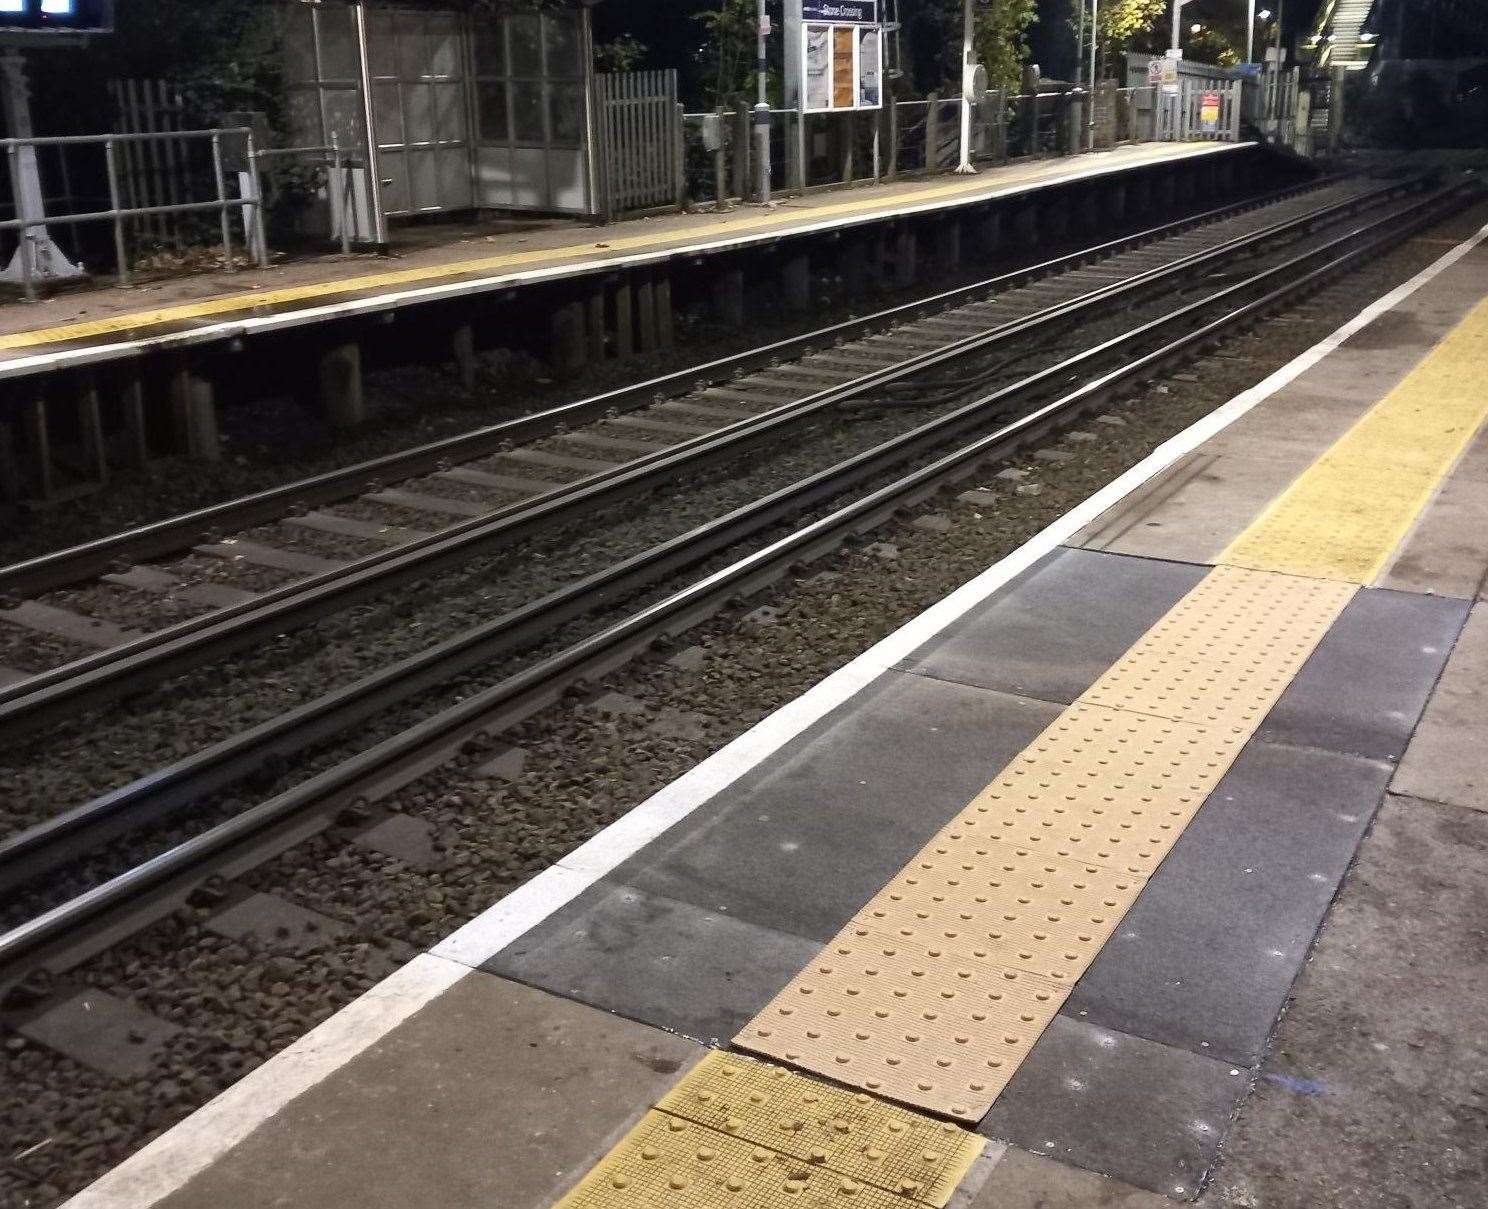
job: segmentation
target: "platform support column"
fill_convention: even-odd
[[[455,326],[451,336],[451,352],[457,375],[463,389],[472,392],[476,385],[477,365],[475,350],[474,330],[471,324],[466,323]]]
[[[218,461],[221,455],[214,386],[211,380],[183,365],[176,371],[171,386],[172,417],[177,451],[190,458],[205,461]],[[325,364],[322,360],[322,387]],[[357,394],[360,398],[359,372]],[[359,350],[356,362],[359,368]]]
[[[1067,198],[1061,195],[1047,200],[1042,205],[1041,224],[1049,242],[1057,242],[1066,238],[1069,230],[1070,221],[1069,202]]]
[[[1173,171],[1166,172],[1158,183],[1157,201],[1160,207],[1165,210],[1172,210],[1176,206],[1178,197],[1176,177]]]
[[[79,384],[77,400],[77,416],[81,447],[86,464],[95,481],[101,485],[107,483],[109,475],[106,445],[104,439],[99,396],[95,379],[88,373]]]
[[[612,302],[615,339],[615,354],[617,358],[627,359],[634,355],[635,347],[634,304],[632,285],[628,276],[622,275],[613,280]]]
[[[145,400],[144,382],[138,374],[131,374],[122,387],[120,399],[124,423],[124,442],[125,458],[128,464],[138,469],[149,465],[150,455]]]
[[[1101,224],[1101,215],[1098,194],[1094,188],[1088,188],[1081,193],[1078,202],[1078,221],[1080,229],[1085,232],[1090,232],[1098,229]]]
[[[739,329],[745,325],[745,284],[743,268],[729,267],[719,272],[714,279],[712,290],[714,315],[720,324],[728,329]]]
[[[955,219],[949,219],[941,222],[935,230],[935,271],[940,274],[952,274],[959,269],[961,262],[962,229],[960,221]]]
[[[14,432],[10,424],[0,418],[0,502],[15,503],[23,497],[23,483],[18,460],[16,456]]]
[[[918,242],[916,233],[913,228],[903,224],[896,233],[895,238],[893,282],[896,288],[907,288],[913,285],[917,277]]]
[[[804,252],[787,255],[782,264],[781,271],[781,290],[783,305],[787,312],[794,314],[802,314],[810,309],[811,299],[810,260]]]
[[[328,424],[334,429],[352,428],[366,421],[366,413],[362,379],[361,352],[359,342],[349,341],[332,347],[321,353],[318,366],[319,400]]]
[[[669,273],[661,272],[656,275],[653,285],[653,297],[655,309],[655,318],[658,348],[664,351],[674,347],[674,315],[672,303],[672,287]]]
[[[1016,240],[1025,246],[1031,245],[1038,240],[1038,212],[1036,206],[1031,203],[1020,208],[1014,218],[1013,225]]]
[[[637,324],[638,347],[641,354],[649,354],[655,351],[657,344],[656,318],[653,282],[648,273],[643,272],[634,280],[635,305]]]
[[[550,316],[549,325],[551,369],[555,377],[566,379],[577,375],[586,365],[587,339],[585,328],[586,310],[581,302],[570,302],[557,307]]]
[[[1127,206],[1128,202],[1127,185],[1123,182],[1117,182],[1112,185],[1106,200],[1107,211],[1111,219],[1116,222],[1124,221],[1127,215]]]
[[[602,285],[590,290],[586,302],[586,330],[588,341],[588,351],[591,362],[601,362],[606,358],[607,342],[605,295]]]
[[[993,257],[999,249],[1002,236],[1002,215],[1000,210],[990,209],[976,219],[974,241],[975,251],[978,256],[985,259]]]
[[[876,287],[870,263],[874,247],[871,237],[847,235],[843,238],[838,247],[839,270],[847,301],[857,300]]]

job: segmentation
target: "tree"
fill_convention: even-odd
[[[980,7],[976,15],[974,48],[977,60],[986,68],[990,86],[1017,90],[1020,84],[1022,67],[1028,56],[1027,32],[1037,17],[1037,0],[994,0],[991,4]]]
[[[697,14],[693,19],[700,28],[704,41],[697,54],[709,106],[726,103],[733,96],[753,93],[756,81],[757,0],[718,0],[717,8]]]
[[[963,32],[963,0],[919,0],[914,9],[905,13],[906,30],[917,84],[926,89],[948,84],[958,95],[961,87],[961,52]],[[976,60],[986,67],[990,86],[1017,89],[1028,53],[1027,34],[1037,17],[1037,0],[976,0],[973,47]]]
[[[1171,0],[1107,0],[1099,9],[1097,21],[1100,48],[1103,55],[1120,55],[1130,50],[1157,51],[1167,45],[1163,32]]]

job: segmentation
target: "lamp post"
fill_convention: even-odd
[[[975,0],[963,0],[962,91],[960,117],[960,157],[956,174],[975,174],[976,170],[971,162],[971,120],[975,72],[974,67],[974,10]]]
[[[765,0],[757,0],[757,100],[753,114],[756,168],[756,192],[759,203],[768,205],[771,201],[771,114],[768,96],[767,40],[770,29]]]

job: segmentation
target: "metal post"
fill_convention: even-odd
[[[1256,0],[1248,0],[1248,16],[1246,50],[1246,64],[1254,62],[1254,38],[1256,18]]]
[[[245,238],[251,242],[250,252],[259,268],[267,268],[269,264],[264,207],[264,193],[260,168],[259,155],[251,126],[246,133],[246,152],[249,168],[249,172],[240,175],[240,182],[246,183],[252,191],[250,220],[245,207]]]
[[[333,163],[333,196],[339,189],[338,204],[340,224],[340,242],[343,255],[349,255],[351,250],[350,221],[351,209],[348,184],[348,178],[344,175],[343,160],[339,146],[339,135],[333,134],[331,140]]]
[[[1088,132],[1088,149],[1094,152],[1096,141],[1096,106],[1098,26],[1098,0],[1091,0],[1090,86]]]
[[[755,189],[757,200],[767,206],[771,201],[771,116],[768,95],[767,62],[767,32],[769,27],[765,0],[758,0],[757,13],[757,80],[758,94],[753,116],[755,150]]]
[[[960,156],[956,174],[974,174],[976,170],[971,163],[971,108],[974,83],[974,0],[963,0],[963,29],[960,119]]]
[[[359,63],[359,84],[362,96],[367,152],[368,189],[372,209],[374,241],[380,249],[385,249],[389,243],[387,218],[382,191],[382,180],[379,142],[372,87],[366,5],[366,0],[356,0],[355,10]]]
[[[220,133],[214,132],[211,139],[214,177],[217,194],[225,267],[228,272],[237,271],[233,262],[231,234],[231,220],[227,205],[226,186]]]
[[[32,274],[29,238],[29,228],[23,225],[17,229],[18,235],[18,243],[16,257],[23,283],[24,295],[28,300],[35,300],[36,292]],[[18,197],[18,184],[20,177],[18,163],[19,149],[16,144],[12,143],[7,146],[7,163],[12,195]]]
[[[129,285],[131,280],[128,261],[124,222],[121,212],[120,191],[117,168],[117,156],[115,143],[111,138],[105,141],[105,156],[111,209],[114,213],[113,220],[117,273],[120,284]]]

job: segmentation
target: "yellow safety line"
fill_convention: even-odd
[[[734,1040],[736,1045],[872,1094],[857,1098],[868,1132],[927,1128],[924,1117],[893,1122],[879,1096],[972,1123],[991,1106],[1154,872],[1348,602],[1392,552],[1488,414],[1488,393],[1472,383],[1488,362],[1487,300],[1316,463],[1231,548],[1266,567],[1218,565],[951,821]],[[733,1203],[752,1209],[841,1203],[880,1205],[888,1192],[940,1205],[969,1154],[951,1157],[916,1141],[865,1182],[858,1159],[886,1157],[876,1143],[837,1145],[844,1091],[777,1067],[793,1108],[764,1093],[719,1097],[718,1071],[741,1060],[714,1054],[692,1073],[564,1198],[563,1209],[640,1209],[662,1203],[688,1209]],[[1385,503],[1360,521],[1359,499],[1392,473],[1409,477],[1409,490],[1376,492]],[[1344,556],[1317,537],[1347,528]]]
[[[0,336],[0,350],[28,348],[138,330],[193,319],[259,311],[298,302],[310,302],[393,287],[428,285],[455,278],[488,276],[499,271],[572,260],[581,265],[584,259],[675,244],[685,244],[744,233],[787,228],[793,225],[877,210],[892,210],[921,202],[981,191],[992,194],[1012,185],[1058,176],[1058,168],[1044,167],[995,178],[966,178],[883,197],[818,204],[788,210],[742,213],[732,218],[684,229],[625,236],[594,243],[515,253],[229,296],[89,321]],[[1127,153],[1120,162],[1123,167],[1184,158],[1205,147],[1179,148],[1170,145],[1160,150]]]
[[[1447,335],[1406,377],[1303,473],[1219,556],[1218,563],[1367,583],[1376,577],[1488,417],[1488,302],[1486,298]]]

